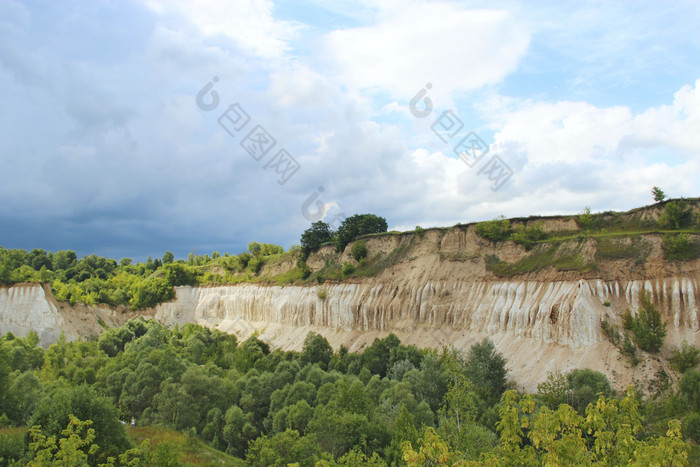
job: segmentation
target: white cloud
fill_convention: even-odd
[[[327,35],[327,54],[339,67],[339,76],[349,86],[359,88],[378,88],[400,98],[410,98],[427,83],[431,83],[435,93],[446,95],[456,90],[470,90],[499,81],[514,69],[528,47],[530,36],[524,25],[519,23],[515,17],[505,10],[473,10],[463,9],[454,4],[438,2],[424,3],[403,3],[396,5],[391,3],[381,12],[377,25],[334,31]]]
[[[294,35],[299,26],[286,21],[276,20],[272,14],[273,2],[269,0],[235,0],[231,1],[209,0],[201,0],[194,2],[187,0],[145,0],[145,4],[154,11],[162,15],[175,11],[184,16],[196,26],[200,32],[207,36],[223,35],[235,40],[239,47],[262,58],[279,58],[290,48],[288,42]]]

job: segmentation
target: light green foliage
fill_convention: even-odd
[[[542,222],[538,222],[527,228],[525,225],[519,225],[516,231],[509,237],[516,243],[523,245],[527,250],[531,249],[534,244],[539,241],[545,239],[547,235],[544,232]]]
[[[501,215],[500,217],[493,220],[477,223],[474,228],[479,235],[494,242],[506,240],[512,232],[510,225],[510,221]]]
[[[355,266],[350,262],[345,262],[343,265],[342,271],[343,277],[346,277],[352,274],[355,270]]]
[[[71,467],[88,466],[88,456],[94,456],[100,447],[92,442],[95,440],[95,430],[91,428],[92,420],[81,421],[71,414],[66,428],[61,431],[61,437],[57,439],[56,435],[47,437],[42,432],[40,426],[33,426],[30,430],[31,441],[29,447],[31,459],[28,464],[31,467],[41,467],[53,465]]]
[[[580,228],[585,231],[589,231],[593,227],[594,219],[593,215],[591,213],[591,208],[587,206],[583,210],[579,215],[577,219],[577,222]]]

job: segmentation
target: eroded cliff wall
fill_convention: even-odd
[[[637,310],[639,291],[648,290],[670,321],[666,347],[670,349],[684,340],[698,344],[698,277],[687,277],[643,281],[613,281],[591,280],[548,282],[513,281],[493,282],[409,283],[401,285],[343,284],[316,286],[268,286],[246,285],[204,288],[181,287],[177,289],[177,300],[156,307],[155,319],[171,325],[193,322],[236,334],[243,339],[257,332],[262,339],[284,349],[300,351],[306,333],[312,330],[326,336],[335,348],[342,344],[352,351],[360,350],[377,338],[394,331],[403,341],[425,347],[455,346],[466,351],[470,345],[486,336],[491,338],[508,359],[512,378],[531,390],[551,371],[588,367],[604,371],[619,387],[647,377],[662,364],[653,360],[633,371],[601,332],[601,322],[605,319],[620,325],[624,310]],[[325,290],[325,299],[319,297],[319,290]]]

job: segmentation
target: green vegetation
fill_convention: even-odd
[[[394,334],[375,341],[361,353],[349,353],[344,346],[334,352],[325,337],[309,332],[299,353],[274,350],[254,336],[238,345],[237,338],[190,323],[171,330],[154,321],[138,319],[104,332],[97,342],[68,342],[62,339],[45,351],[37,346],[36,333],[26,338],[0,337],[0,459],[3,465],[252,465],[416,465],[436,459],[468,462],[478,465],[501,464],[507,460],[532,465],[579,463],[582,458],[607,465],[654,463],[660,452],[668,462],[686,466],[690,447],[681,440],[681,418],[685,437],[697,437],[700,373],[690,368],[682,378],[680,392],[661,402],[644,402],[632,391],[618,398],[604,375],[587,369],[551,375],[534,396],[509,390],[517,384],[507,381],[507,363],[488,338],[474,345],[465,356],[454,350],[424,350],[402,344]]]
[[[661,202],[665,200],[667,196],[666,195],[660,188],[656,186],[652,188],[651,192],[653,196],[654,201],[658,203],[659,202]]]
[[[336,251],[342,252],[348,244],[363,235],[386,232],[387,230],[387,224],[386,219],[372,214],[357,214],[349,217],[343,220],[337,231],[334,235],[334,240],[336,247]]]
[[[613,237],[604,237],[596,238],[597,245],[596,252],[596,259],[601,260],[632,259],[638,264],[643,264],[646,260],[651,250],[651,244],[645,240],[642,236],[634,235],[635,236]]]
[[[684,341],[681,348],[672,350],[672,357],[670,360],[672,367],[677,371],[682,374],[690,369],[694,369],[700,362],[700,349],[698,349],[694,346]]]
[[[640,307],[636,317],[632,318],[628,324],[634,335],[634,343],[643,350],[650,352],[658,352],[663,344],[663,340],[667,333],[667,323],[663,322],[660,312],[651,301],[651,295],[647,292],[642,292],[639,297],[640,301]]]
[[[481,236],[493,242],[504,241],[511,235],[512,231],[510,227],[510,221],[502,216],[491,221],[480,222],[475,225],[476,232]]]
[[[363,259],[367,257],[367,249],[365,241],[356,241],[351,248],[351,256],[358,262]]]
[[[659,227],[666,229],[678,230],[691,224],[693,220],[692,212],[685,199],[681,198],[682,199],[667,202],[665,206],[664,211],[659,218]]]
[[[669,260],[692,260],[700,257],[700,243],[695,236],[691,236],[687,233],[680,233],[676,234],[665,234],[663,240],[664,257]]]
[[[561,246],[560,243],[550,242],[552,243],[539,244],[533,249],[529,255],[514,263],[502,262],[495,254],[486,258],[486,269],[501,277],[510,277],[518,274],[522,274],[532,272],[552,266],[562,271],[569,270],[574,270],[585,273],[598,268],[597,262],[585,262],[580,253],[574,253],[557,255]]]

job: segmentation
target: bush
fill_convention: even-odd
[[[425,229],[420,226],[416,226],[415,231],[416,235],[418,238],[422,238],[425,232]]]
[[[684,373],[689,369],[694,368],[700,361],[700,350],[684,341],[681,349],[674,349],[672,352],[672,357],[670,361],[673,368],[680,373]]]
[[[358,263],[362,259],[367,257],[367,250],[365,242],[361,241],[357,241],[359,242],[355,242],[351,248],[351,255]]]
[[[248,266],[251,271],[255,274],[258,274],[262,268],[264,261],[263,259],[258,257],[254,257],[248,262]]]
[[[697,443],[700,443],[700,414],[693,412],[683,420],[682,428],[682,432],[685,437],[691,439]]]
[[[593,215],[591,213],[591,208],[586,206],[578,217],[577,222],[579,226],[582,230],[589,231],[593,227],[594,219]]]
[[[503,241],[509,237],[511,233],[510,225],[510,221],[502,216],[491,221],[480,222],[475,225],[476,232],[481,236],[493,242]]]
[[[342,269],[342,273],[344,277],[352,274],[355,270],[355,268],[353,264],[349,262],[345,262]]]
[[[517,231],[511,235],[511,239],[516,243],[523,245],[528,250],[532,247],[535,242],[542,240],[547,237],[543,230],[543,226],[542,222],[538,222],[528,228],[523,225],[518,226]]]
[[[700,256],[700,246],[691,240],[691,236],[686,233],[680,233],[675,235],[670,234],[664,235],[663,244],[664,256],[669,260],[687,260],[694,259]]]
[[[685,199],[681,198],[681,200],[671,201],[666,204],[664,211],[659,218],[659,226],[665,229],[677,230],[690,224],[692,220],[692,214],[690,208],[689,208]]]
[[[641,349],[650,352],[658,352],[662,345],[667,332],[667,323],[663,322],[660,313],[653,304],[649,293],[642,292],[640,295],[641,306],[637,317],[632,320],[632,331],[634,334],[634,341]]]
[[[319,299],[324,300],[327,298],[327,290],[324,288],[319,288],[317,292],[317,295]]]

